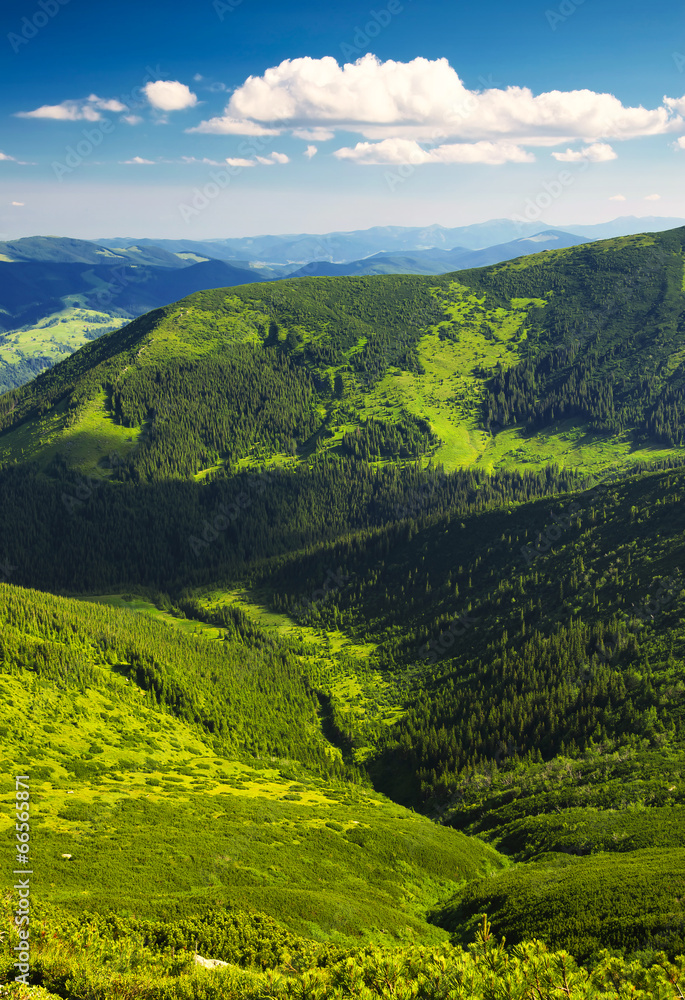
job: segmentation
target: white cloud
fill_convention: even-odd
[[[325,129],[295,129],[292,133],[294,137],[302,139],[306,141],[321,142],[327,141],[335,137],[335,132]]]
[[[199,125],[185,130],[189,133],[220,134],[251,135],[256,136],[280,135],[282,130],[267,127],[254,122],[224,116],[213,118],[203,122]]]
[[[149,160],[136,156],[131,159],[124,161],[119,162],[123,165],[153,165],[155,161]]]
[[[647,196],[646,195],[645,200],[650,201],[657,201],[661,199],[661,195],[657,194],[651,194]]]
[[[215,166],[221,166],[224,164],[220,161],[213,160],[209,158],[199,158],[188,156],[181,156],[181,162],[187,164],[199,164]],[[168,162],[174,162],[173,160]]]
[[[255,161],[253,160],[242,158],[232,158],[228,157],[225,161],[229,166],[244,167],[252,167],[256,165]]]
[[[681,136],[673,144],[674,149],[685,149],[685,136]]]
[[[609,200],[614,201],[620,202],[624,202],[626,201],[626,197],[622,194],[617,194],[609,197]]]
[[[22,161],[18,160],[14,157],[4,153],[0,151],[0,162],[10,162],[14,163],[18,165],[35,165],[35,163],[26,161]]]
[[[127,107],[119,101],[115,99],[100,99],[95,95],[90,95],[88,101],[93,103],[101,110],[113,112],[121,112],[127,110]]]
[[[596,142],[578,151],[567,149],[565,153],[557,152],[553,152],[552,156],[559,161],[564,162],[575,162],[583,160],[587,160],[591,162],[606,162],[617,159],[617,154],[609,144]]]
[[[664,97],[664,105],[676,113],[681,115],[685,115],[685,96],[676,99]]]
[[[44,105],[32,111],[24,112],[17,112],[15,116],[25,118],[38,118],[67,121],[83,120],[93,122],[103,120],[103,112],[111,112],[120,113],[127,110],[127,106],[115,99],[102,99],[92,93],[88,98],[75,100],[68,100],[56,105]]]
[[[170,81],[161,80],[148,82],[143,89],[149,102],[153,108],[167,112],[187,109],[193,107],[197,104],[197,97],[186,85],[177,81]]]
[[[144,119],[140,116],[132,114],[128,115],[124,115],[121,120],[126,123],[133,126],[140,124]]]
[[[309,144],[303,154],[305,156],[310,159],[317,154],[318,150],[316,146]]]
[[[26,203],[21,202],[13,201],[12,200],[11,205],[15,207],[24,207]]]
[[[420,57],[408,62],[382,61],[370,53],[341,67],[333,57],[292,59],[266,70],[262,77],[251,76],[233,93],[222,117],[203,122],[192,131],[232,134],[265,134],[256,130],[278,122],[278,129],[290,129],[301,138],[316,130],[357,132],[368,140],[407,139],[429,141],[455,139],[464,141],[505,140],[521,145],[554,145],[579,139],[592,143],[602,138],[621,140],[682,129],[685,99],[667,99],[662,106],[652,109],[624,106],[614,95],[586,90],[552,91],[535,96],[529,88],[512,86],[505,89],[490,87],[481,91],[469,91],[445,58],[431,60]]]
[[[256,156],[256,160],[260,163],[265,165],[284,164],[289,163],[289,157],[285,154],[279,153],[274,151],[265,157],[261,156]]]
[[[498,165],[508,162],[534,162],[534,155],[511,143],[502,142],[498,143],[485,141],[474,143],[445,144],[428,150],[424,149],[416,141],[400,138],[389,138],[378,143],[360,142],[353,148],[345,147],[334,152],[336,158],[351,160],[363,165],[400,164],[422,165],[427,164],[479,164]]]

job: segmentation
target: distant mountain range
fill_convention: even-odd
[[[450,250],[433,249],[416,251],[409,253],[380,253],[348,263],[332,263],[325,261],[314,261],[291,273],[290,277],[358,275],[400,273],[411,273],[429,275],[498,263],[521,256],[537,253],[546,250],[570,248],[590,241],[586,238],[558,230],[548,230],[526,237],[479,250],[470,250],[464,247],[456,247]]]
[[[469,250],[477,250],[534,236],[546,227],[539,222],[519,223],[509,219],[498,219],[468,226],[448,228],[437,225],[422,227],[373,227],[367,230],[321,234],[301,234],[269,235],[229,239],[215,239],[202,241],[139,239],[121,237],[97,240],[100,246],[121,251],[125,248],[155,246],[173,253],[189,249],[216,259],[249,261],[267,264],[304,264],[313,260],[342,263],[354,261],[382,252],[397,253],[408,251],[438,249],[449,250],[459,247]],[[685,220],[680,218],[638,217],[631,216],[596,225],[569,224],[559,228],[565,232],[591,240],[603,239],[651,231],[662,231],[684,225]]]
[[[604,224],[540,230],[540,223],[522,223],[501,219],[464,227],[373,227],[367,230],[324,234],[274,235],[199,241],[119,237],[95,242],[66,237],[36,236],[0,243],[0,393],[24,383],[88,342],[144,313],[197,291],[293,277],[395,274],[433,275],[488,265],[547,250],[569,248],[594,240],[669,229],[684,224],[685,219],[623,217]]]

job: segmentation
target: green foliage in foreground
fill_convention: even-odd
[[[685,894],[685,848],[675,847],[669,850],[641,850],[623,854],[605,853],[583,858],[549,855],[537,862],[515,866],[489,878],[474,881],[436,916],[438,923],[454,933],[457,941],[467,941],[479,914],[486,910],[511,942],[516,943],[540,935],[551,948],[565,947],[582,960],[595,959],[602,948],[615,949],[626,955],[652,954],[661,950],[672,956],[685,952],[682,899]]]
[[[295,759],[321,773],[344,774],[320,733],[317,695],[302,675],[293,652],[275,651],[262,641],[243,643],[227,632],[224,641],[212,643],[174,632],[165,625],[143,616],[91,603],[82,603],[0,584],[0,661],[5,675],[25,674],[39,682],[62,685],[76,694],[92,687],[116,694],[125,678],[147,694],[148,704],[164,709],[190,725],[197,727],[217,752],[247,753]],[[81,765],[80,771],[97,775],[101,769],[96,762]]]
[[[32,887],[36,902],[56,901],[72,912],[129,912],[148,920],[165,910],[195,917],[206,905],[261,912],[290,932],[332,942],[441,941],[446,933],[427,922],[426,913],[471,879],[504,863],[494,848],[398,806],[351,778],[360,778],[323,735],[318,700],[306,672],[315,665],[289,647],[275,653],[257,630],[228,629],[220,640],[190,635],[149,616],[0,585],[0,889],[12,896],[14,831],[12,774],[29,774],[31,790],[31,848],[37,861]],[[225,957],[238,961],[235,949]]]
[[[670,962],[661,954],[649,963],[627,962],[604,951],[592,972],[580,966],[566,951],[553,952],[535,940],[510,949],[495,940],[485,919],[475,942],[466,950],[447,946],[431,949],[413,947],[394,952],[369,948],[340,956],[331,953],[282,955],[282,964],[268,972],[231,965],[209,971],[197,968],[189,950],[161,949],[147,939],[115,941],[89,928],[59,934],[37,947],[32,980],[38,987],[0,986],[0,996],[13,1000],[47,1000],[55,996],[70,1000],[295,1000],[549,1000],[559,997],[575,1000],[670,1000],[683,997],[682,987],[685,983],[685,958]],[[10,982],[13,970],[6,958],[0,976]]]

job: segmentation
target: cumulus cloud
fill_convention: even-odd
[[[119,161],[123,165],[153,165],[155,161],[150,160],[143,158],[139,156],[136,156],[131,159],[124,161]]]
[[[615,96],[587,90],[551,91],[536,96],[529,88],[513,86],[503,89],[492,86],[479,91],[469,91],[445,58],[431,60],[421,57],[405,63],[389,60],[383,62],[371,53],[341,67],[333,57],[287,59],[259,76],[251,76],[233,92],[222,117],[203,122],[192,131],[232,134],[264,134],[255,128],[286,129],[308,139],[316,129],[330,134],[342,130],[356,132],[368,140],[407,139],[423,142],[449,139],[474,142],[504,140],[521,145],[556,145],[578,139],[592,143],[603,138],[621,140],[663,133],[682,128],[685,99],[668,99],[658,108],[626,107]]]
[[[133,114],[124,115],[121,120],[127,124],[134,126],[139,124],[143,121],[143,117]]]
[[[661,195],[657,194],[651,194],[647,196],[646,195],[645,200],[650,201],[657,201],[661,199]]]
[[[564,162],[575,162],[583,160],[587,160],[591,162],[606,162],[617,159],[617,154],[609,144],[596,142],[578,151],[567,149],[566,152],[553,152],[552,156],[559,161]]]
[[[617,194],[609,197],[609,200],[614,201],[620,202],[624,202],[626,201],[626,197],[622,194]]]
[[[217,161],[209,158],[199,158],[188,156],[181,156],[181,162],[187,164],[199,164],[215,166],[221,166],[223,165],[221,161]]]
[[[292,133],[294,137],[302,139],[306,141],[321,142],[327,141],[335,137],[335,133],[326,129],[295,129]]]
[[[16,117],[49,119],[67,121],[83,120],[93,122],[102,121],[104,112],[120,113],[128,110],[125,104],[115,99],[103,99],[92,93],[90,96],[84,99],[72,100],[66,100],[56,105],[44,105],[32,111],[16,113]]]
[[[685,149],[685,136],[680,136],[673,144],[674,148],[679,149]]]
[[[664,97],[664,105],[674,112],[680,115],[685,115],[685,96],[675,99],[667,97]]]
[[[229,166],[242,167],[252,167],[256,165],[256,161],[248,159],[242,158],[238,158],[228,157],[225,161]]]
[[[317,154],[318,150],[316,146],[309,144],[303,154],[306,157],[310,159]]]
[[[446,144],[427,150],[420,146],[416,141],[400,138],[389,138],[378,143],[360,142],[353,148],[348,147],[337,150],[334,154],[337,158],[349,160],[365,165],[394,165],[409,164],[413,165],[434,164],[479,164],[498,165],[508,162],[534,162],[535,156],[512,143],[483,141],[475,143]]]
[[[147,83],[143,89],[150,105],[157,110],[167,112],[187,109],[193,107],[197,104],[197,96],[184,84],[177,81],[159,80]]]
[[[226,116],[212,118],[186,130],[189,133],[249,135],[256,136],[281,135],[282,129],[267,127],[258,123],[234,118]]]
[[[273,152],[266,156],[256,156],[256,160],[260,163],[265,165],[284,164],[289,163],[289,157],[285,154]]]

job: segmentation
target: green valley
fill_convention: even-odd
[[[30,382],[0,395],[0,701],[3,914],[12,920],[15,775],[29,775],[33,922],[31,988],[0,985],[0,996],[100,1000],[110,997],[329,1000],[356,998],[517,1000],[682,997],[685,986],[685,583],[681,570],[685,552],[685,229],[594,242],[448,275],[305,277],[202,290],[95,338]],[[11,983],[16,930],[0,940],[0,983]]]

